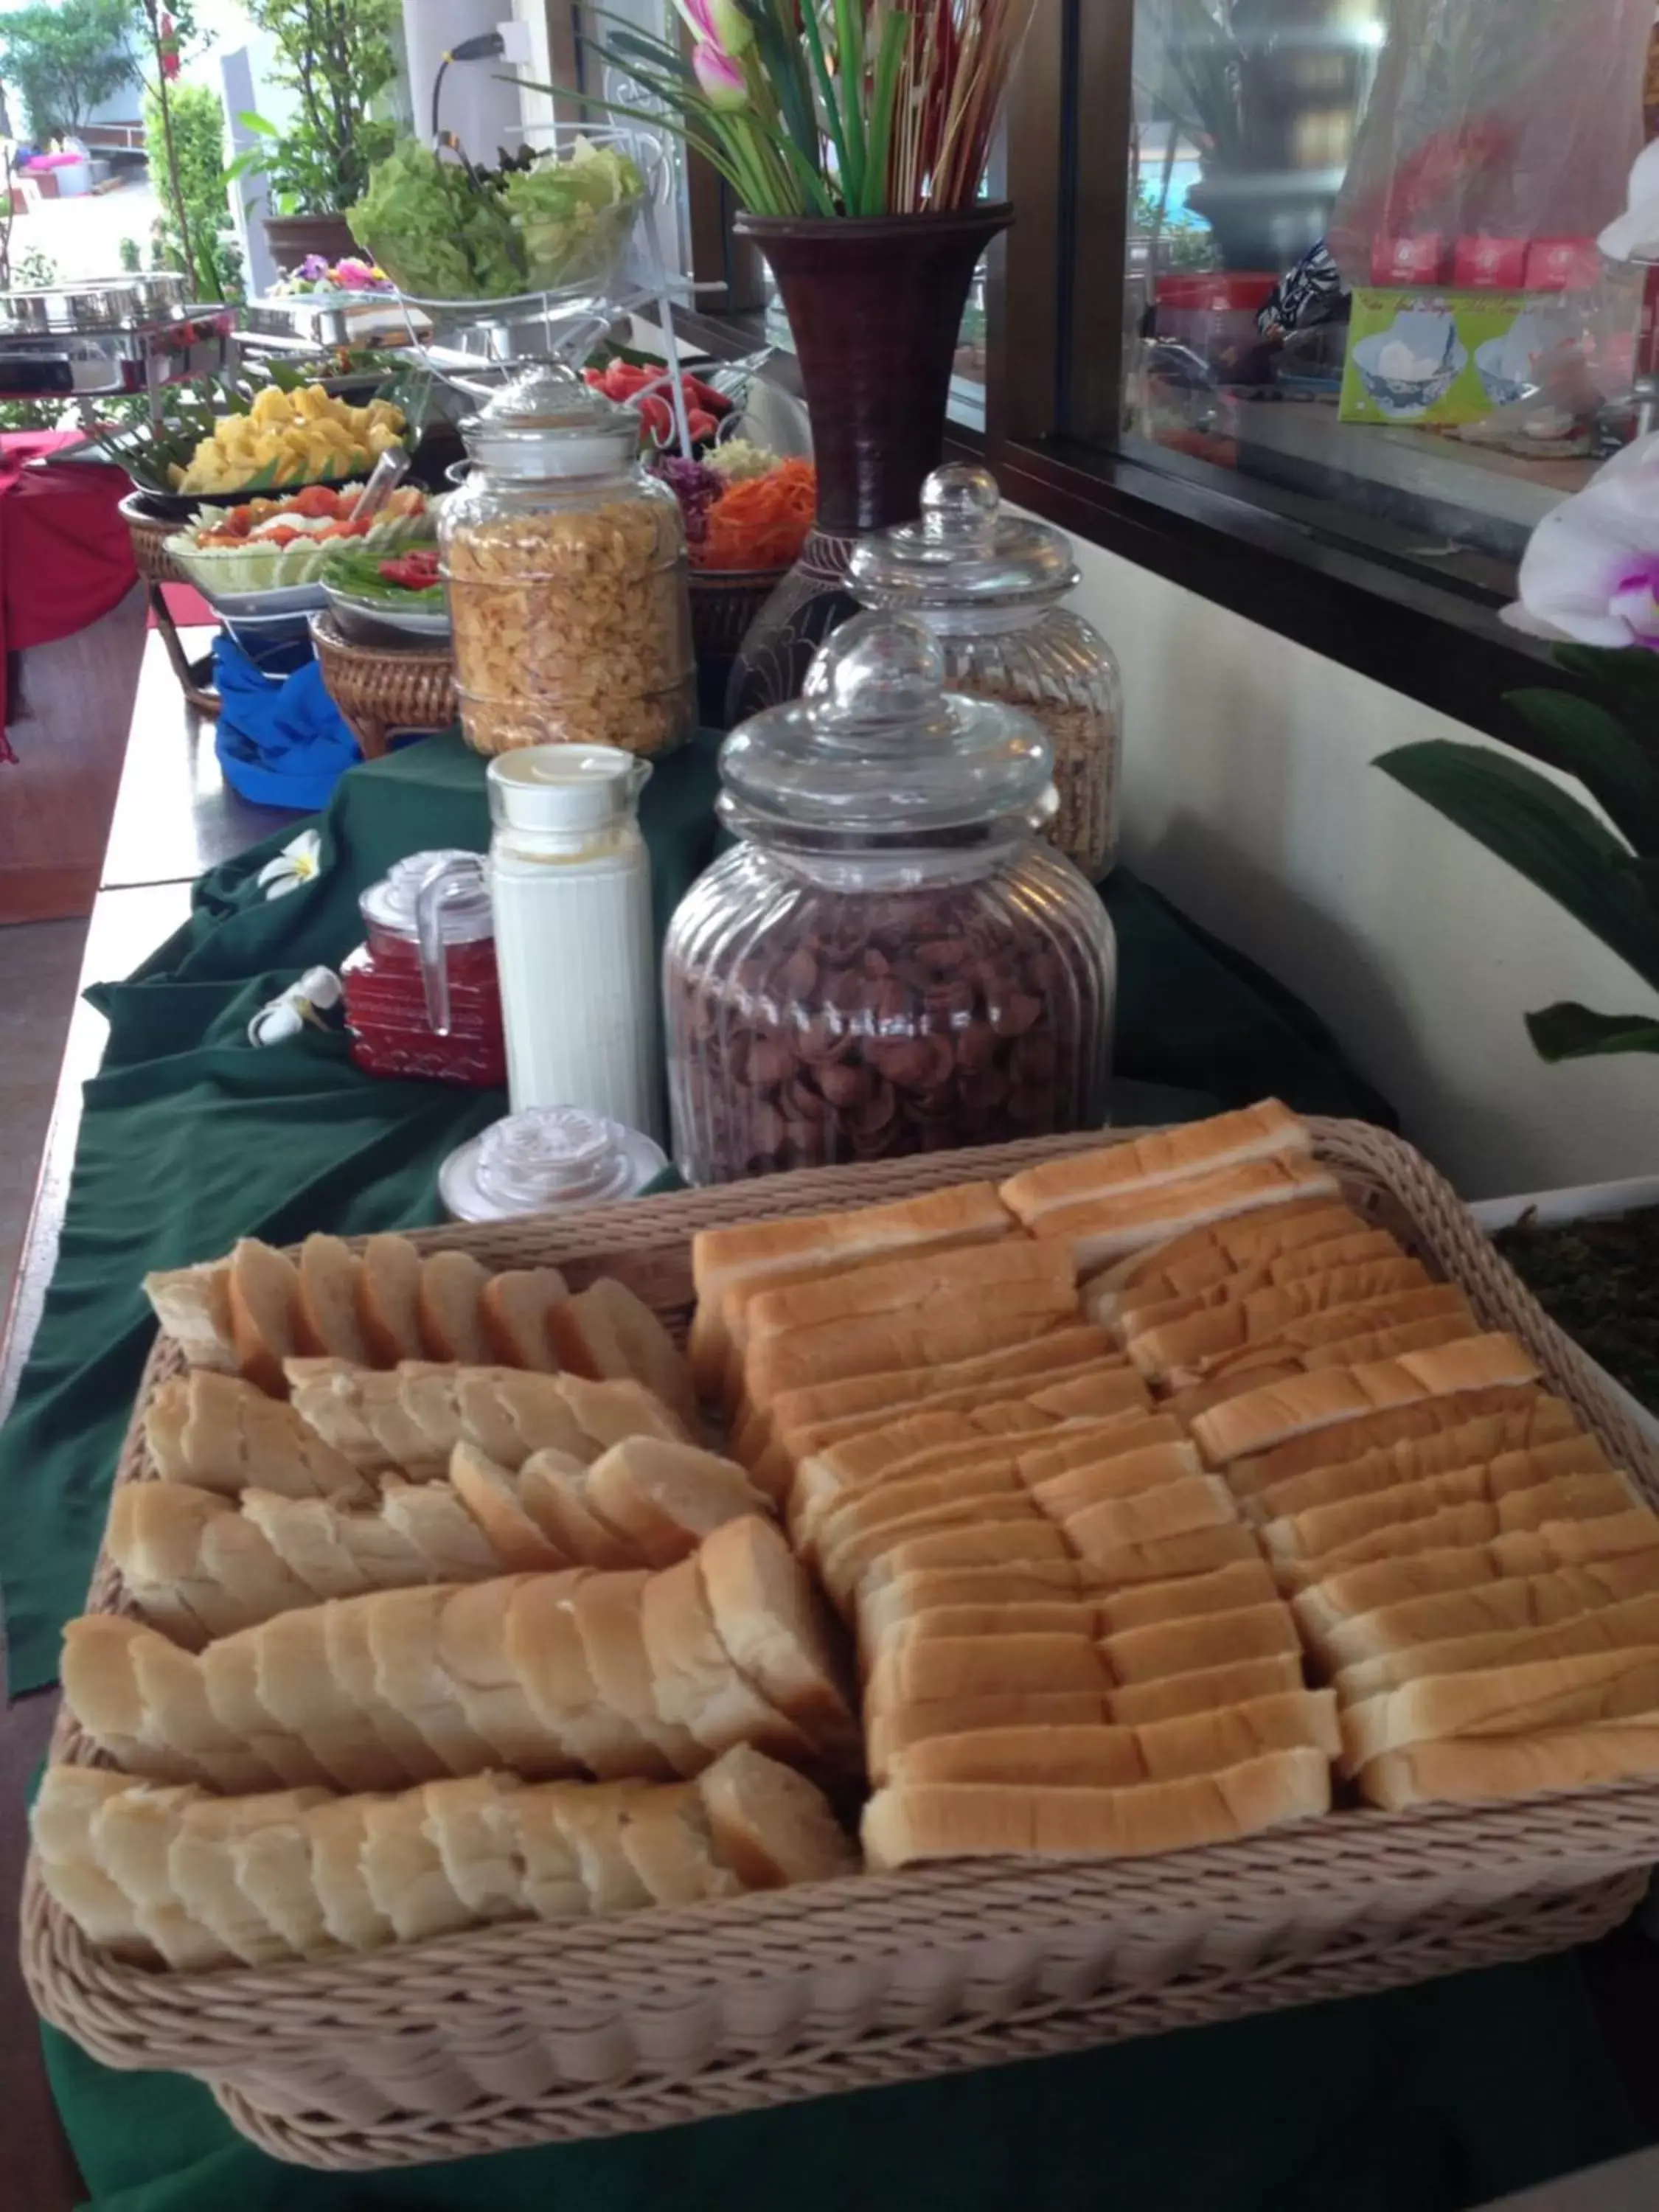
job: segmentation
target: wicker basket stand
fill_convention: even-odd
[[[1351,1995],[1568,1947],[1601,1934],[1629,1914],[1659,1856],[1659,1780],[1481,1806],[1437,1805],[1394,1814],[1356,1806],[1233,1842],[1140,1860],[967,1860],[712,1903],[563,1923],[500,1925],[365,1956],[202,1974],[148,1972],[94,1951],[47,1898],[31,1865],[23,1899],[23,1969],[38,2008],[107,2064],[185,2070],[205,2080],[237,2126],[278,2158],[332,2169],[368,2169],[657,2127]],[[550,1218],[428,1231],[416,1241],[469,1249],[489,1267],[557,1264],[575,1285],[616,1273],[682,1332],[691,1303],[689,1240],[700,1226],[871,1203],[1017,1167],[1099,1141],[1076,1138],[787,1176]],[[1352,1204],[1395,1231],[1438,1274],[1462,1284],[1486,1327],[1511,1330],[1650,1501],[1659,1505],[1659,1455],[1492,1249],[1448,1185],[1401,1141],[1357,1122],[1315,1122],[1317,1144]],[[101,1556],[88,1601],[98,1611],[128,1608],[118,1575]],[[154,1478],[136,1414],[116,1480]],[[65,1715],[52,1741],[54,1760],[96,1757]],[[181,1364],[165,1337],[152,1352],[139,1401]]]
[[[159,520],[143,512],[141,495],[135,494],[120,503],[119,511],[127,523],[137,569],[145,586],[147,599],[171,665],[188,704],[201,714],[216,717],[222,703],[217,691],[198,684],[161,586],[189,581],[166,550],[166,540],[180,527],[176,522]]]
[[[355,734],[365,759],[383,756],[394,732],[430,734],[449,728],[457,718],[453,652],[447,643],[438,649],[374,646],[346,639],[330,609],[313,617],[312,636],[325,687]]]

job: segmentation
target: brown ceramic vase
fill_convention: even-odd
[[[857,610],[846,588],[847,564],[859,536],[917,516],[922,481],[941,461],[951,371],[974,270],[989,244],[1013,219],[1009,204],[981,203],[958,213],[853,219],[738,216],[735,228],[757,245],[771,268],[788,316],[811,417],[817,485],[817,517],[799,561],[752,623],[733,669],[726,701],[728,723],[798,694],[812,656],[826,635]]]

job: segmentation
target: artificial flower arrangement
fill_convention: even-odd
[[[348,258],[331,265],[325,255],[308,254],[297,268],[287,274],[272,287],[272,297],[307,297],[343,293],[361,295],[391,295],[395,290],[391,280],[379,267],[358,258]]]
[[[529,86],[672,131],[708,160],[752,215],[857,217],[946,212],[969,207],[978,196],[1012,61],[1033,9],[1029,0],[674,0],[695,41],[689,67],[676,42],[624,26],[601,9],[596,14],[613,27],[592,46],[605,60],[659,104],[653,111],[544,85]]]

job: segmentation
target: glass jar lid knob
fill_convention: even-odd
[[[872,534],[855,546],[848,568],[852,591],[866,605],[927,614],[952,610],[1037,607],[1061,597],[1079,581],[1069,542],[1062,532],[1038,520],[1007,512],[991,472],[973,464],[951,464],[933,471],[921,487],[920,520]]]

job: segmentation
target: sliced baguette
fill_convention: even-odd
[[[728,1750],[699,1778],[697,1785],[719,1858],[746,1888],[769,1889],[796,1882],[826,1880],[856,1869],[858,1850],[836,1822],[823,1795],[801,1776],[745,1744]]]
[[[714,1756],[738,1743],[747,1742],[798,1765],[811,1761],[812,1746],[794,1723],[769,1703],[735,1662],[719,1636],[695,1559],[651,1576],[641,1590],[641,1620],[657,1708],[666,1720],[689,1730]]]
[[[368,1237],[362,1255],[358,1289],[360,1321],[374,1366],[387,1368],[426,1357],[419,1316],[422,1261],[418,1249],[404,1237],[382,1233]]]
[[[489,1350],[479,1304],[489,1279],[487,1271],[472,1255],[458,1250],[441,1250],[426,1255],[422,1260],[416,1300],[417,1327],[427,1358],[435,1361],[476,1366],[488,1364]]]
[[[740,1465],[696,1447],[661,1438],[629,1437],[609,1449],[588,1469],[585,1493],[594,1511],[634,1545],[647,1565],[666,1567],[689,1554],[704,1537],[728,1521],[769,1511],[769,1501],[750,1483]]]
[[[508,1270],[489,1275],[479,1295],[479,1317],[489,1362],[544,1372],[557,1372],[560,1362],[554,1350],[549,1325],[551,1314],[568,1296],[568,1284],[557,1267]]]
[[[697,1427],[696,1396],[688,1364],[655,1313],[623,1284],[611,1278],[602,1278],[555,1306],[548,1316],[549,1331],[559,1362],[573,1374],[598,1381],[631,1379],[646,1389],[672,1412],[689,1433]]]
[[[455,1444],[449,1461],[449,1481],[457,1497],[483,1533],[503,1568],[511,1572],[556,1571],[577,1563],[579,1557],[551,1541],[520,1499],[517,1478],[470,1443],[463,1440]]]
[[[301,1288],[299,1273],[283,1254],[257,1239],[245,1238],[234,1247],[228,1263],[228,1297],[233,1339],[239,1370],[244,1377],[272,1396],[282,1396],[286,1391],[283,1362],[299,1349]]]
[[[295,1344],[301,1352],[336,1357],[361,1366],[370,1364],[371,1354],[360,1320],[360,1261],[340,1237],[313,1233],[303,1241],[299,1262],[299,1297]]]
[[[693,1562],[717,1637],[739,1670],[802,1732],[837,1759],[856,1763],[859,1737],[850,1696],[850,1674],[846,1651],[802,1567],[773,1522],[753,1516],[726,1522],[706,1537]]]
[[[161,1327],[176,1340],[189,1367],[234,1374],[238,1367],[229,1297],[229,1267],[223,1262],[149,1273],[141,1285]]]
[[[642,1597],[650,1577],[647,1570],[594,1574],[583,1578],[575,1589],[570,1606],[599,1700],[623,1717],[657,1755],[653,1764],[638,1771],[665,1778],[693,1775],[708,1763],[708,1752],[685,1726],[665,1719],[658,1700],[642,1626]]]

